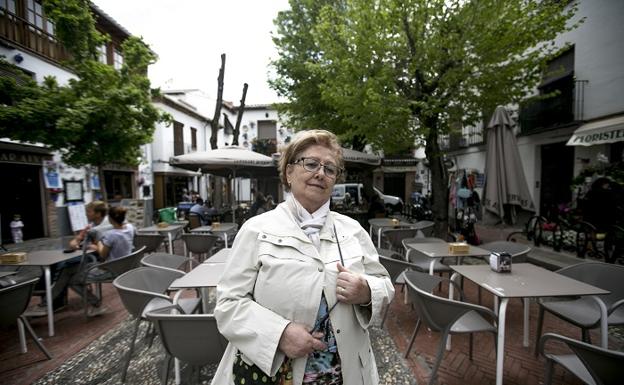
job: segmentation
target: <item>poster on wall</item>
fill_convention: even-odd
[[[60,176],[57,163],[53,161],[47,160],[43,160],[43,168],[45,185],[47,189],[61,189],[62,187]]]
[[[99,176],[96,174],[92,174],[90,179],[91,189],[95,190],[99,190],[101,189],[100,187]]]
[[[83,185],[82,180],[76,181],[72,181],[64,180],[63,183],[64,184],[65,202],[74,202],[83,201]]]

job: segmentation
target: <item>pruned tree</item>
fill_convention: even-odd
[[[234,138],[233,144],[238,146],[238,139],[240,131],[240,126],[245,109],[245,104],[246,96],[248,88],[248,84],[244,83],[242,95],[240,102],[240,105],[237,114],[237,118],[233,132]]]
[[[155,122],[167,120],[168,116],[159,112],[150,101],[157,91],[151,89],[147,74],[147,67],[156,61],[156,56],[140,38],[130,37],[122,43],[124,62],[120,71],[99,61],[97,47],[109,39],[97,31],[87,0],[44,0],[43,4],[46,15],[55,23],[55,35],[71,54],[71,58],[65,65],[77,76],[66,85],[60,85],[53,76],[46,77],[41,85],[31,79],[23,78],[19,81],[9,78],[1,78],[0,97],[3,105],[0,109],[0,136],[22,141],[42,143],[61,152],[63,161],[72,166],[92,165],[98,168],[105,200],[106,188],[101,166],[114,163],[128,165],[138,165],[141,144],[151,143]],[[4,59],[0,65],[11,67]]]
[[[280,12],[276,20],[277,34],[274,40],[280,56],[273,64],[276,74],[270,85],[289,101],[280,106],[298,127],[330,129],[345,138],[364,137],[369,144],[388,153],[399,152],[416,143],[424,144],[432,177],[436,234],[445,237],[448,226],[448,190],[444,154],[439,145],[440,137],[462,126],[471,125],[484,118],[483,112],[493,110],[496,105],[518,102],[527,97],[540,80],[545,62],[560,50],[550,42],[560,33],[576,27],[578,23],[572,21],[576,8],[575,2],[532,0],[383,0],[372,3],[364,0],[315,1],[310,0],[290,0],[291,10]]]
[[[211,149],[217,149],[217,141],[219,126],[219,118],[221,114],[221,110],[223,101],[224,79],[225,63],[226,59],[226,55],[224,52],[221,56],[221,65],[218,76],[217,81],[218,82],[217,97],[214,114],[211,123],[211,135],[210,139]]]

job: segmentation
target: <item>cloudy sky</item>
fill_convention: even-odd
[[[224,89],[224,99],[239,103],[244,82],[249,84],[246,104],[262,104],[278,101],[277,94],[267,86],[270,59],[277,56],[270,34],[275,30],[273,21],[279,11],[288,8],[288,0],[97,0],[91,0],[101,9],[134,35],[141,36],[159,56],[158,62],[150,67],[149,75],[153,86],[165,89],[198,88],[216,98],[217,80],[221,53],[226,53],[226,63]]]

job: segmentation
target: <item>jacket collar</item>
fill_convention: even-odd
[[[294,237],[306,243],[313,243],[298,225],[295,219],[290,211],[282,201],[273,211],[276,217],[276,225],[272,226],[268,226],[262,230],[268,234],[279,236],[287,236]],[[321,240],[327,240],[335,242],[334,231],[333,233],[334,219],[334,214],[331,210],[327,215],[327,219],[324,226],[320,231],[319,236]]]

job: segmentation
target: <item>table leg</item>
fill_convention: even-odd
[[[431,258],[429,266],[429,275],[434,275],[434,272],[435,258]]]
[[[505,334],[506,311],[509,299],[507,298],[502,298],[500,301],[500,306],[498,316],[498,335],[496,367],[496,385],[502,385],[503,381],[504,352]]]
[[[173,239],[172,234],[171,232],[167,232],[168,239],[169,243],[169,253],[172,254],[173,254]]]
[[[451,342],[452,336],[449,334],[447,338],[446,347],[446,351],[450,351],[452,347]],[[454,299],[454,286],[453,284],[449,284],[449,299]],[[449,279],[455,283],[460,276],[458,273],[454,272]]]
[[[602,300],[596,296],[591,296],[598,304],[600,308],[601,317],[600,321],[601,341],[601,347],[608,349],[608,315],[606,306]]]
[[[377,247],[381,247],[381,236],[382,228],[381,226],[378,230],[377,243]]]
[[[523,313],[524,321],[523,330],[523,346],[525,347],[529,347],[529,310],[530,302],[529,304],[530,299],[528,298],[523,298],[523,308],[524,306]]]
[[[224,239],[225,247],[227,250],[228,246],[228,236],[226,231],[224,234]]]
[[[18,331],[20,344],[20,349],[21,353],[27,353],[27,346],[25,333],[25,329],[21,319],[19,317],[17,320]]]
[[[373,226],[371,225],[369,225],[369,232],[371,239],[374,236],[373,231]]]
[[[51,277],[50,266],[44,266],[44,275],[46,295],[47,307],[47,313],[49,333],[48,333],[50,337],[54,336],[55,332],[54,327],[54,321],[53,304],[51,282]]]

